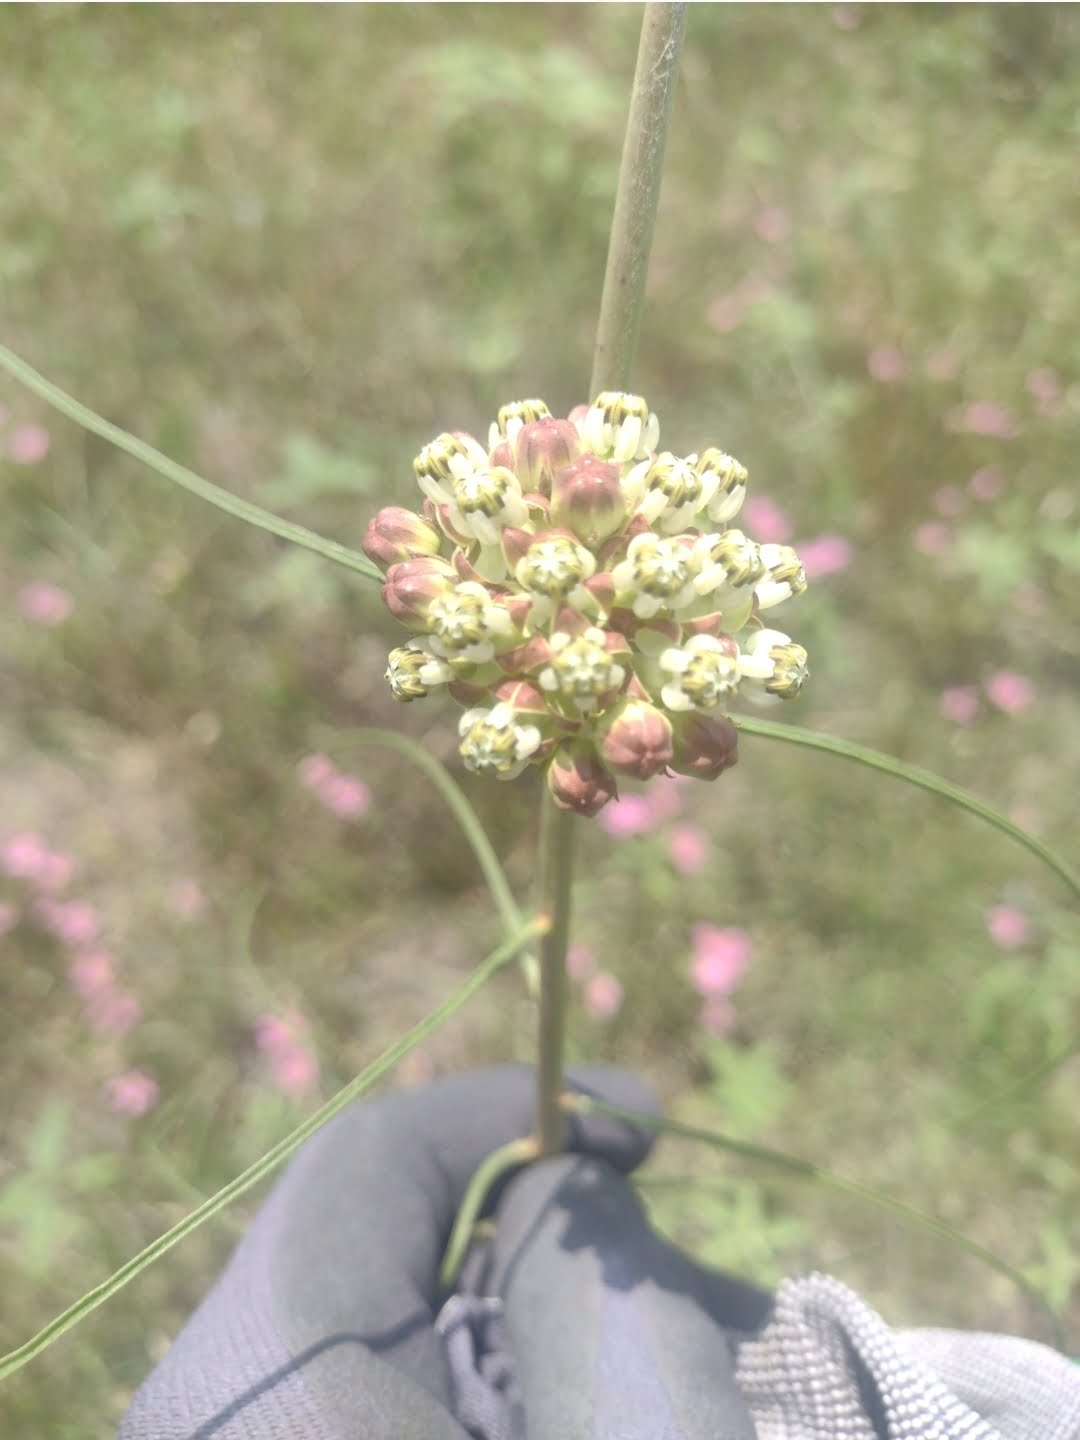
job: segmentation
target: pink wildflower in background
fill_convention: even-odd
[[[573,980],[580,982],[585,980],[595,972],[595,956],[590,948],[582,944],[573,944],[568,947],[567,954],[567,972]]]
[[[682,799],[681,792],[688,778],[680,775],[667,776],[661,775],[654,778],[650,783],[646,795],[653,820],[658,823],[671,819],[682,810]]]
[[[1014,672],[1003,670],[996,673],[986,682],[985,689],[987,697],[991,703],[1004,712],[1015,715],[1027,710],[1034,702],[1035,696],[1034,688],[1030,680],[1023,676]]]
[[[47,628],[54,628],[64,623],[72,614],[73,602],[69,593],[57,586],[44,582],[30,582],[19,589],[16,599],[17,608],[25,619]]]
[[[786,239],[791,233],[791,220],[786,210],[780,205],[774,203],[765,205],[758,211],[754,221],[754,231],[758,238],[768,244],[776,244]]]
[[[114,959],[107,951],[99,949],[83,951],[74,958],[68,969],[68,978],[73,988],[80,997],[87,1002],[111,990],[114,976]]]
[[[924,555],[933,556],[943,554],[951,548],[953,541],[953,532],[951,527],[940,521],[928,521],[919,525],[914,532],[913,543],[916,549]]]
[[[723,996],[711,996],[704,1000],[699,1011],[699,1021],[704,1029],[715,1035],[728,1035],[734,1030],[736,1017],[735,1007],[729,999]]]
[[[673,828],[668,838],[668,853],[672,864],[679,873],[690,876],[701,873],[708,861],[709,843],[706,833],[696,825],[684,824]]]
[[[206,913],[207,903],[204,893],[196,880],[187,877],[174,880],[170,886],[167,901],[170,910],[180,919],[186,922],[192,922],[202,917]]]
[[[907,372],[907,362],[897,347],[889,344],[883,344],[873,347],[867,358],[867,370],[871,377],[880,383],[890,384],[898,382],[904,378]]]
[[[9,836],[0,848],[0,869],[10,877],[35,881],[47,863],[49,848],[43,837],[35,832],[24,831]]]
[[[278,1088],[289,1097],[298,1098],[310,1093],[317,1083],[319,1070],[317,1059],[308,1042],[308,1026],[306,1021],[297,1011],[291,1010],[282,1015],[266,1014],[256,1020],[254,1031],[256,1045],[267,1057],[274,1080]]]
[[[76,868],[72,857],[62,852],[49,850],[42,858],[35,879],[38,889],[54,896],[66,889]]]
[[[939,709],[944,718],[959,726],[971,726],[977,719],[981,709],[978,693],[973,686],[953,686],[943,691],[939,699]]]
[[[1053,416],[1059,414],[1062,408],[1062,382],[1056,371],[1049,367],[1041,367],[1031,372],[1027,378],[1027,389],[1035,400],[1040,414]]]
[[[371,797],[368,787],[362,780],[339,771],[326,755],[315,754],[305,758],[297,769],[302,783],[329,810],[341,820],[355,821],[364,815],[370,807]]]
[[[956,353],[947,347],[939,347],[931,352],[926,359],[924,369],[928,378],[937,381],[946,381],[955,377],[959,369],[959,358]]]
[[[320,797],[328,809],[340,819],[346,821],[356,821],[368,811],[371,802],[370,791],[363,781],[355,777],[343,774],[336,774],[320,792]]]
[[[144,1115],[157,1104],[160,1094],[158,1082],[144,1070],[131,1069],[106,1081],[103,1087],[104,1098],[109,1109],[118,1114],[137,1119]]]
[[[727,995],[736,987],[749,965],[752,953],[752,941],[746,931],[737,927],[719,928],[709,924],[696,924],[692,932],[691,981],[696,991],[704,998]]]
[[[711,302],[706,312],[706,319],[710,326],[721,333],[729,333],[737,329],[745,317],[746,306],[737,293],[729,293],[720,296]]]
[[[1020,427],[1013,413],[1003,406],[991,401],[982,400],[969,403],[954,419],[954,428],[973,434],[996,439],[1010,439],[1020,435]]]
[[[1002,904],[993,907],[986,912],[986,928],[993,943],[1003,950],[1011,950],[1024,946],[1030,938],[1031,928],[1029,917],[1025,911],[1014,905]]]
[[[301,1098],[313,1092],[318,1081],[319,1069],[317,1058],[310,1050],[297,1046],[273,1057],[271,1067],[277,1087],[290,1098]]]
[[[743,516],[748,528],[754,532],[755,537],[764,543],[781,543],[789,541],[794,530],[785,511],[769,497],[762,495],[749,495],[745,501],[743,507]]]
[[[19,911],[13,903],[0,900],[0,936],[10,933],[17,926],[19,918]]]
[[[946,518],[954,518],[960,515],[966,507],[967,501],[965,494],[959,486],[947,485],[936,491],[933,497],[933,504],[939,515]]]
[[[623,988],[616,977],[606,972],[599,972],[591,977],[586,983],[584,991],[584,1005],[587,1013],[594,1019],[600,1021],[611,1020],[618,1012],[623,1002]]]
[[[973,473],[968,482],[968,490],[972,497],[980,502],[985,503],[991,502],[1001,495],[1004,483],[1000,471],[993,467],[982,467]]]
[[[142,1013],[140,1003],[130,993],[107,988],[89,998],[86,1004],[86,1015],[91,1028],[100,1034],[118,1038],[127,1034],[139,1023]]]
[[[47,931],[63,944],[74,949],[93,944],[97,940],[100,930],[100,918],[97,910],[90,902],[76,901],[59,902],[41,898],[35,905],[34,911]]]
[[[597,822],[606,833],[615,838],[625,838],[646,833],[656,827],[656,817],[646,796],[638,793],[630,793],[610,803],[597,815]]]
[[[845,538],[837,534],[825,534],[800,543],[796,547],[807,578],[812,579],[843,571],[849,567],[854,557],[853,547]]]
[[[1034,834],[1039,834],[1043,827],[1043,815],[1037,806],[1032,804],[1019,804],[1010,810],[1009,815],[1014,823]]]
[[[12,433],[8,442],[7,451],[11,460],[18,464],[34,464],[43,459],[48,452],[50,445],[49,433],[42,426],[35,424],[25,424],[16,428]]]

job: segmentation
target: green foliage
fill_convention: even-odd
[[[340,822],[296,778],[329,730],[376,724],[451,758],[455,717],[434,703],[395,708],[382,686],[387,634],[373,584],[200,505],[2,383],[5,698],[0,737],[7,832],[39,828],[79,862],[71,893],[91,900],[144,1021],[123,1038],[92,1032],[65,975],[69,959],[25,917],[3,937],[4,1172],[0,1216],[1,1349],[17,1344],[233,1177],[448,992],[489,946],[495,928],[473,857],[426,780],[393,753],[348,754],[373,803],[358,823]],[[690,18],[637,375],[676,449],[716,438],[749,465],[753,490],[783,505],[798,540],[836,530],[856,546],[850,570],[815,582],[800,608],[813,682],[785,720],[848,736],[939,773],[1005,811],[1035,811],[1040,837],[1076,866],[1076,451],[1080,245],[1074,214],[1078,17],[1068,6],[866,7],[842,30],[829,7],[696,6]],[[446,425],[482,427],[502,400],[540,393],[558,410],[583,400],[638,17],[625,7],[368,7],[271,10],[47,7],[0,12],[9,75],[0,95],[0,298],[7,344],[97,411],[232,492],[356,549],[372,507],[411,495],[410,455]],[[634,839],[585,834],[578,934],[627,992],[614,1021],[574,1017],[576,1050],[639,1065],[661,1083],[673,1113],[815,1161],[938,1215],[1025,1272],[1077,1334],[1080,1193],[1074,1171],[1078,923],[1057,881],[966,816],[855,767],[746,736],[735,772],[684,794],[682,815]],[[759,1280],[818,1265],[849,1279],[894,1319],[1046,1332],[1012,1287],[942,1240],[919,1239],[858,1200],[663,1142],[657,1164],[703,1183],[649,1192],[664,1225],[714,1260]],[[57,1438],[109,1432],[134,1385],[218,1272],[249,1206],[195,1237],[0,1391],[0,1429]],[[532,1010],[510,973],[428,1045],[405,1078],[530,1053]],[[729,1041],[705,1035],[687,971],[694,923],[744,926],[755,944]],[[465,785],[519,896],[531,880],[530,789]],[[322,1071],[309,1096],[282,1096],[252,1027],[299,1007]],[[154,1072],[163,1097],[142,1120],[109,1113],[100,1086],[131,1065]],[[63,585],[75,608],[53,631],[20,619],[15,593],[31,580]],[[984,912],[1006,900],[1032,917],[1031,938],[1009,953],[989,941]],[[1029,677],[1037,703],[1012,716],[988,703],[984,683],[1001,668]],[[701,825],[711,846],[704,871],[677,874],[666,847],[680,823]],[[12,431],[31,421],[49,426],[51,453],[36,465],[6,459]],[[973,402],[1001,405],[1016,423],[1008,439],[960,429]],[[951,725],[937,707],[947,685],[979,692],[975,723]],[[170,908],[172,884],[197,878],[207,907],[192,921]],[[953,544],[932,556],[911,543],[924,521],[947,523]],[[874,381],[867,360],[881,346],[900,353],[902,378]],[[976,501],[969,477],[997,470],[1001,497]],[[1055,371],[1059,397],[1041,406],[1028,381]],[[958,518],[937,514],[946,486],[965,497]]]

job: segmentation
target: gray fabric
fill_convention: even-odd
[[[451,1356],[455,1392],[478,1440],[526,1440],[526,1427],[503,1407],[490,1430],[484,1421],[484,1346],[512,1347],[528,1422],[528,1440],[816,1440],[1080,1440],[1080,1369],[1042,1345],[1006,1337],[927,1330],[894,1331],[859,1297],[837,1280],[819,1274],[784,1282],[772,1299],[730,1278],[702,1270],[651,1232],[637,1201],[621,1179],[596,1162],[562,1159],[534,1167],[516,1181],[500,1208],[487,1267],[475,1266],[452,1310],[457,1327],[474,1321],[473,1345]],[[493,1322],[493,1305],[504,1307],[505,1329]]]
[[[399,1440],[466,1440],[466,1432],[450,1413],[450,1380],[443,1344],[434,1329],[438,1263],[469,1179],[489,1152],[531,1129],[534,1079],[528,1067],[506,1066],[447,1079],[423,1091],[396,1092],[349,1108],[305,1145],[272,1190],[223,1273],[164,1358],[137,1392],[120,1429],[121,1440]],[[591,1115],[570,1124],[568,1142],[628,1171],[646,1155],[652,1139],[622,1122]],[[583,1067],[571,1075],[571,1082],[627,1108],[656,1110],[656,1096],[636,1076],[606,1067]]]

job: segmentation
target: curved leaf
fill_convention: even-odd
[[[55,386],[7,348],[0,345],[0,368],[72,421],[127,453],[164,477],[227,513],[379,582],[384,578],[378,567],[363,554],[319,535],[305,527],[292,523],[253,503],[234,495],[170,459],[145,442],[114,425]]]

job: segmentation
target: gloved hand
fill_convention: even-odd
[[[216,1286],[139,1392],[121,1429],[121,1440],[462,1440],[525,1440],[557,1440],[886,1440],[1080,1440],[1080,1372],[1057,1353],[1023,1340],[937,1331],[893,1332],[848,1288],[822,1275],[784,1283],[774,1297],[697,1265],[653,1233],[623,1175],[645,1156],[650,1140],[628,1126],[596,1115],[571,1123],[571,1154],[535,1165],[497,1186],[495,1239],[470,1257],[461,1291],[440,1310],[436,1272],[456,1209],[474,1169],[492,1149],[528,1131],[532,1116],[532,1073],[510,1066],[445,1080],[424,1091],[394,1094],[349,1109],[305,1146],[265,1203]],[[627,1108],[651,1110],[656,1102],[639,1080],[619,1070],[583,1069],[575,1077],[579,1087]]]

